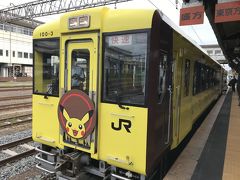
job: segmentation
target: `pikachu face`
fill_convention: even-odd
[[[96,125],[96,113],[94,103],[86,93],[80,90],[72,89],[64,94],[61,98],[58,105],[58,119],[61,126],[62,130],[64,130],[64,133],[76,139],[86,139],[93,132]]]
[[[63,113],[63,115],[66,120],[66,130],[69,135],[74,138],[81,138],[85,135],[86,131],[85,124],[88,120],[89,122],[89,113],[87,112],[82,119],[72,118],[70,118],[66,110],[64,108]]]

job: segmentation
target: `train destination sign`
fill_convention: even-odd
[[[109,46],[119,46],[128,45],[132,45],[132,35],[119,35],[115,36],[111,36],[109,39]]]
[[[240,19],[240,1],[235,1],[237,2],[232,2],[220,3],[216,4],[215,13],[215,23],[226,22],[235,21],[239,21]]]
[[[203,24],[204,20],[204,6],[197,6],[193,7],[189,7],[183,8],[180,10],[180,26],[189,25],[199,24]]]

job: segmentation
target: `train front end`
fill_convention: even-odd
[[[104,178],[144,179],[150,167],[146,165],[152,163],[151,158],[147,158],[148,145],[148,134],[151,133],[148,128],[149,110],[147,106],[147,94],[148,64],[150,49],[150,32],[154,10],[143,11],[137,10],[133,13],[129,10],[112,10],[105,8],[95,8],[88,10],[75,11],[65,14],[58,20],[38,27],[34,32],[33,48],[34,54],[34,82],[32,138],[42,145],[36,149],[40,152],[36,157],[39,163],[37,167],[52,174],[56,173],[58,178],[67,179],[78,179],[85,172]]]

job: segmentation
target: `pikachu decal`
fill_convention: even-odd
[[[73,138],[78,139],[84,139],[93,132],[94,128],[96,124],[96,114],[93,103],[87,94],[79,90],[72,90],[64,94],[60,100],[58,107],[58,115],[59,121],[63,130],[70,136]]]

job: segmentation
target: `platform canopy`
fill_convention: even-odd
[[[199,3],[203,5],[207,16],[215,34],[219,44],[222,49],[224,54],[228,61],[230,66],[231,67],[239,73],[240,73],[240,0],[183,0],[185,6],[189,6],[189,7],[193,6],[197,3]]]

